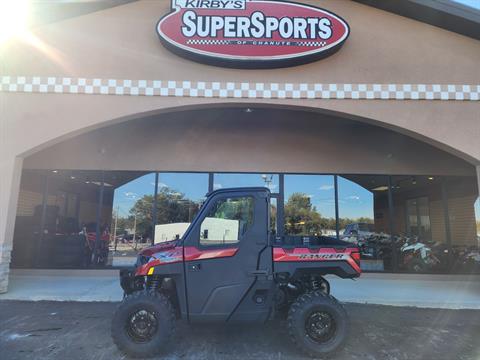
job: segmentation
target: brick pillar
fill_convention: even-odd
[[[9,157],[0,154],[0,293],[6,292],[8,287],[8,279],[9,269],[13,239],[14,226],[15,220],[20,181],[23,159],[19,158]]]

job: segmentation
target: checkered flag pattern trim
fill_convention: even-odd
[[[480,101],[480,85],[438,84],[330,84],[308,83],[262,83],[194,81],[146,80],[55,77],[23,76],[0,76],[0,91],[7,93],[42,93],[65,94],[125,95],[134,96],[164,96],[187,97],[222,98],[301,99],[340,99],[363,100],[428,100],[451,101]]]
[[[326,44],[326,42],[322,42],[308,41],[304,41],[296,43],[297,46],[312,47],[324,47]]]
[[[198,39],[191,39],[187,40],[186,44],[191,45],[227,45],[231,44],[231,41],[229,40],[216,40]]]

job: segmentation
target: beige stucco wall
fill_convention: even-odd
[[[35,153],[25,159],[23,167],[35,169],[87,169],[155,171],[267,172],[306,173],[444,175],[460,175],[475,176],[474,166],[450,154],[422,142],[386,129],[336,117],[330,113],[272,108],[251,108],[252,112],[247,113],[244,107],[227,108],[221,107],[154,115],[147,118],[104,127],[62,142]]]
[[[239,70],[219,68],[194,63],[171,54],[161,46],[153,27],[159,17],[168,11],[170,1],[140,1],[49,25],[35,31],[40,44],[38,49],[23,43],[13,43],[1,49],[1,74],[18,75],[61,76],[133,79],[288,82],[422,84],[479,84],[478,59],[480,55],[480,42],[434,27],[346,0],[309,1],[314,4],[331,10],[346,18],[352,29],[351,35],[342,49],[332,57],[311,64],[287,69],[267,70]],[[216,99],[109,96],[34,94],[2,94],[6,103],[3,115],[15,125],[8,129],[14,152],[20,154],[53,141],[59,137],[81,131],[87,126],[99,126],[106,121],[143,112],[176,106],[215,103]],[[247,99],[239,101],[285,104],[331,109],[376,120],[385,125],[427,140],[471,159],[480,159],[480,149],[476,141],[480,136],[478,121],[479,102],[404,101],[300,100],[258,100]],[[452,127],[452,121],[461,126]]]
[[[332,57],[318,62],[294,68],[262,71],[223,69],[198,64],[179,58],[162,48],[154,31],[155,24],[159,17],[168,11],[169,1],[141,1],[45,26],[35,30],[36,46],[14,42],[0,48],[0,71],[1,75],[60,76],[129,79],[287,82],[415,84],[480,84],[478,61],[480,57],[480,42],[434,27],[349,1],[333,0],[304,1],[329,9],[345,18],[352,28],[352,34],[342,49]],[[2,185],[0,189],[0,243],[5,243],[8,251],[12,239],[13,221],[18,191],[19,175],[23,157],[93,128],[138,117],[146,113],[167,111],[173,107],[197,106],[219,103],[216,99],[53,94],[0,93],[0,170],[2,174]],[[333,110],[351,117],[396,130],[458,155],[474,164],[480,164],[480,125],[479,121],[480,103],[476,101],[303,100],[221,99],[222,103],[269,104]],[[8,263],[8,257],[2,255],[1,264]],[[0,283],[0,292],[5,289]]]

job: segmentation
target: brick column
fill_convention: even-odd
[[[6,292],[8,287],[8,278],[11,255],[15,219],[23,159],[11,157],[3,157],[3,154],[0,154],[0,181],[0,293]]]

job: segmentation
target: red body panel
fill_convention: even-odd
[[[168,244],[171,246],[153,247],[148,251],[148,255],[152,257],[148,263],[137,268],[136,273],[137,276],[145,276],[151,267],[187,261],[214,259],[229,257],[235,256],[239,248],[214,249],[202,250],[192,246],[183,247],[181,246],[173,247],[172,244]],[[332,248],[321,248],[317,249],[301,248],[284,249],[276,246],[273,250],[273,262],[312,262],[335,261],[346,261],[356,272],[361,273],[359,251],[355,248],[338,249]]]
[[[181,262],[185,259],[185,261],[201,260],[221,258],[234,256],[237,252],[239,248],[218,249],[204,250],[200,250],[195,247],[184,247],[180,246],[176,247],[170,246],[164,246],[163,248],[159,247],[151,247],[152,250],[148,252],[144,250],[141,254],[148,255],[152,257],[148,263],[137,268],[136,272],[136,276],[145,276],[151,267],[152,267]]]
[[[177,246],[176,245],[177,240],[173,240],[171,241],[170,241],[158,243],[154,245],[144,249],[139,253],[139,255],[150,256],[154,255],[156,253],[168,250],[173,249]]]
[[[185,247],[185,261],[199,260],[219,258],[229,257],[233,256],[238,252],[238,248],[217,249],[207,250],[200,250],[195,247]]]
[[[147,275],[150,268],[152,267],[169,264],[181,262],[183,261],[183,246],[178,246],[180,247],[168,248],[164,249],[151,255],[152,257],[149,262],[137,268],[136,272],[136,276],[143,276]]]
[[[356,272],[361,273],[361,270],[359,264],[360,256],[357,248],[348,248],[344,249],[326,248],[313,249],[305,248],[296,248],[288,249],[277,247],[273,248],[273,258],[274,262],[308,262],[331,261],[346,261]]]

